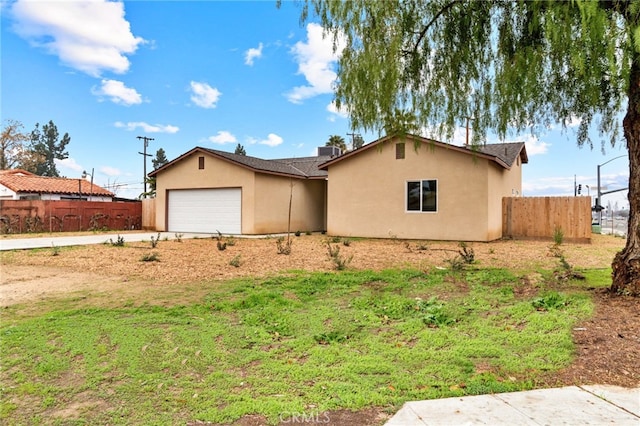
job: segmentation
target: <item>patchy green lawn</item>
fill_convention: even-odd
[[[194,421],[229,423],[253,413],[275,424],[296,413],[321,413],[338,409],[360,410],[372,406],[393,412],[409,400],[532,389],[541,375],[569,365],[575,352],[570,332],[576,322],[591,315],[593,303],[582,287],[605,284],[604,274],[587,275],[587,280],[559,285],[550,276],[534,284],[503,269],[471,269],[456,271],[435,268],[428,271],[394,269],[382,271],[299,272],[268,278],[243,278],[219,283],[200,303],[165,307],[131,302],[118,307],[76,307],[61,309],[59,303],[40,301],[41,315],[18,315],[20,305],[4,309],[0,331],[2,364],[0,418],[4,424],[62,423],[67,424],[172,424]]]

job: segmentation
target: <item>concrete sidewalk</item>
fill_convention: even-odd
[[[640,426],[640,388],[630,389],[611,386],[592,385],[592,386],[575,386],[519,392],[407,402],[384,426],[442,425],[596,425],[619,425]]]
[[[102,233],[93,235],[75,236],[56,236],[54,235],[46,237],[0,239],[0,251],[9,250],[15,250],[53,247],[72,246],[98,244],[109,243],[111,240],[116,241],[119,235],[127,242],[150,241],[152,237],[156,238],[159,232],[136,232],[134,233],[124,233],[120,234],[116,233]],[[181,239],[196,238],[212,238],[214,234],[202,234],[186,233],[181,235]],[[160,240],[171,239],[176,239],[176,233],[166,232],[160,232]]]

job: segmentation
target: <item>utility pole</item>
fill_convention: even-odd
[[[143,152],[139,152],[139,154],[143,155],[143,160],[144,164],[143,169],[144,177],[143,175],[144,194],[148,193],[147,192],[147,185],[146,158],[152,155],[148,154],[147,153],[148,141],[153,141],[154,139],[149,137],[143,136],[137,136],[137,138],[144,141],[143,147],[144,146]]]
[[[465,117],[466,121],[466,135],[465,146],[468,147],[469,145],[469,140],[470,124],[470,120],[474,120],[474,118],[467,116]]]

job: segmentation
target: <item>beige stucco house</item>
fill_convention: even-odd
[[[510,143],[492,144],[476,147],[460,147],[410,135],[402,137],[384,137],[361,148],[330,160],[319,167],[328,172],[327,205],[327,232],[332,235],[389,238],[467,241],[491,241],[502,237],[502,197],[521,195],[522,165],[528,161],[524,143]]]
[[[265,234],[288,232],[289,210],[291,215],[290,232],[320,231],[326,229],[326,172],[317,167],[332,158],[328,156],[267,160],[210,149],[196,147],[148,175],[156,178],[156,227],[157,231],[239,234]]]
[[[400,137],[385,137],[340,156],[325,155],[314,157],[267,160],[197,147],[149,174],[156,179],[156,227],[158,231],[239,234],[264,234],[286,232],[288,228],[289,207],[291,199],[291,231],[327,231],[330,235],[387,238],[468,241],[491,241],[502,237],[502,197],[521,195],[522,165],[528,161],[524,143],[491,144],[478,147],[460,147],[410,135]]]

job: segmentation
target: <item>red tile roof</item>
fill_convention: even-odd
[[[38,176],[23,170],[4,170],[0,172],[0,184],[17,193],[40,193],[55,194],[90,195],[112,197],[116,196],[113,193],[84,179],[75,179]]]

